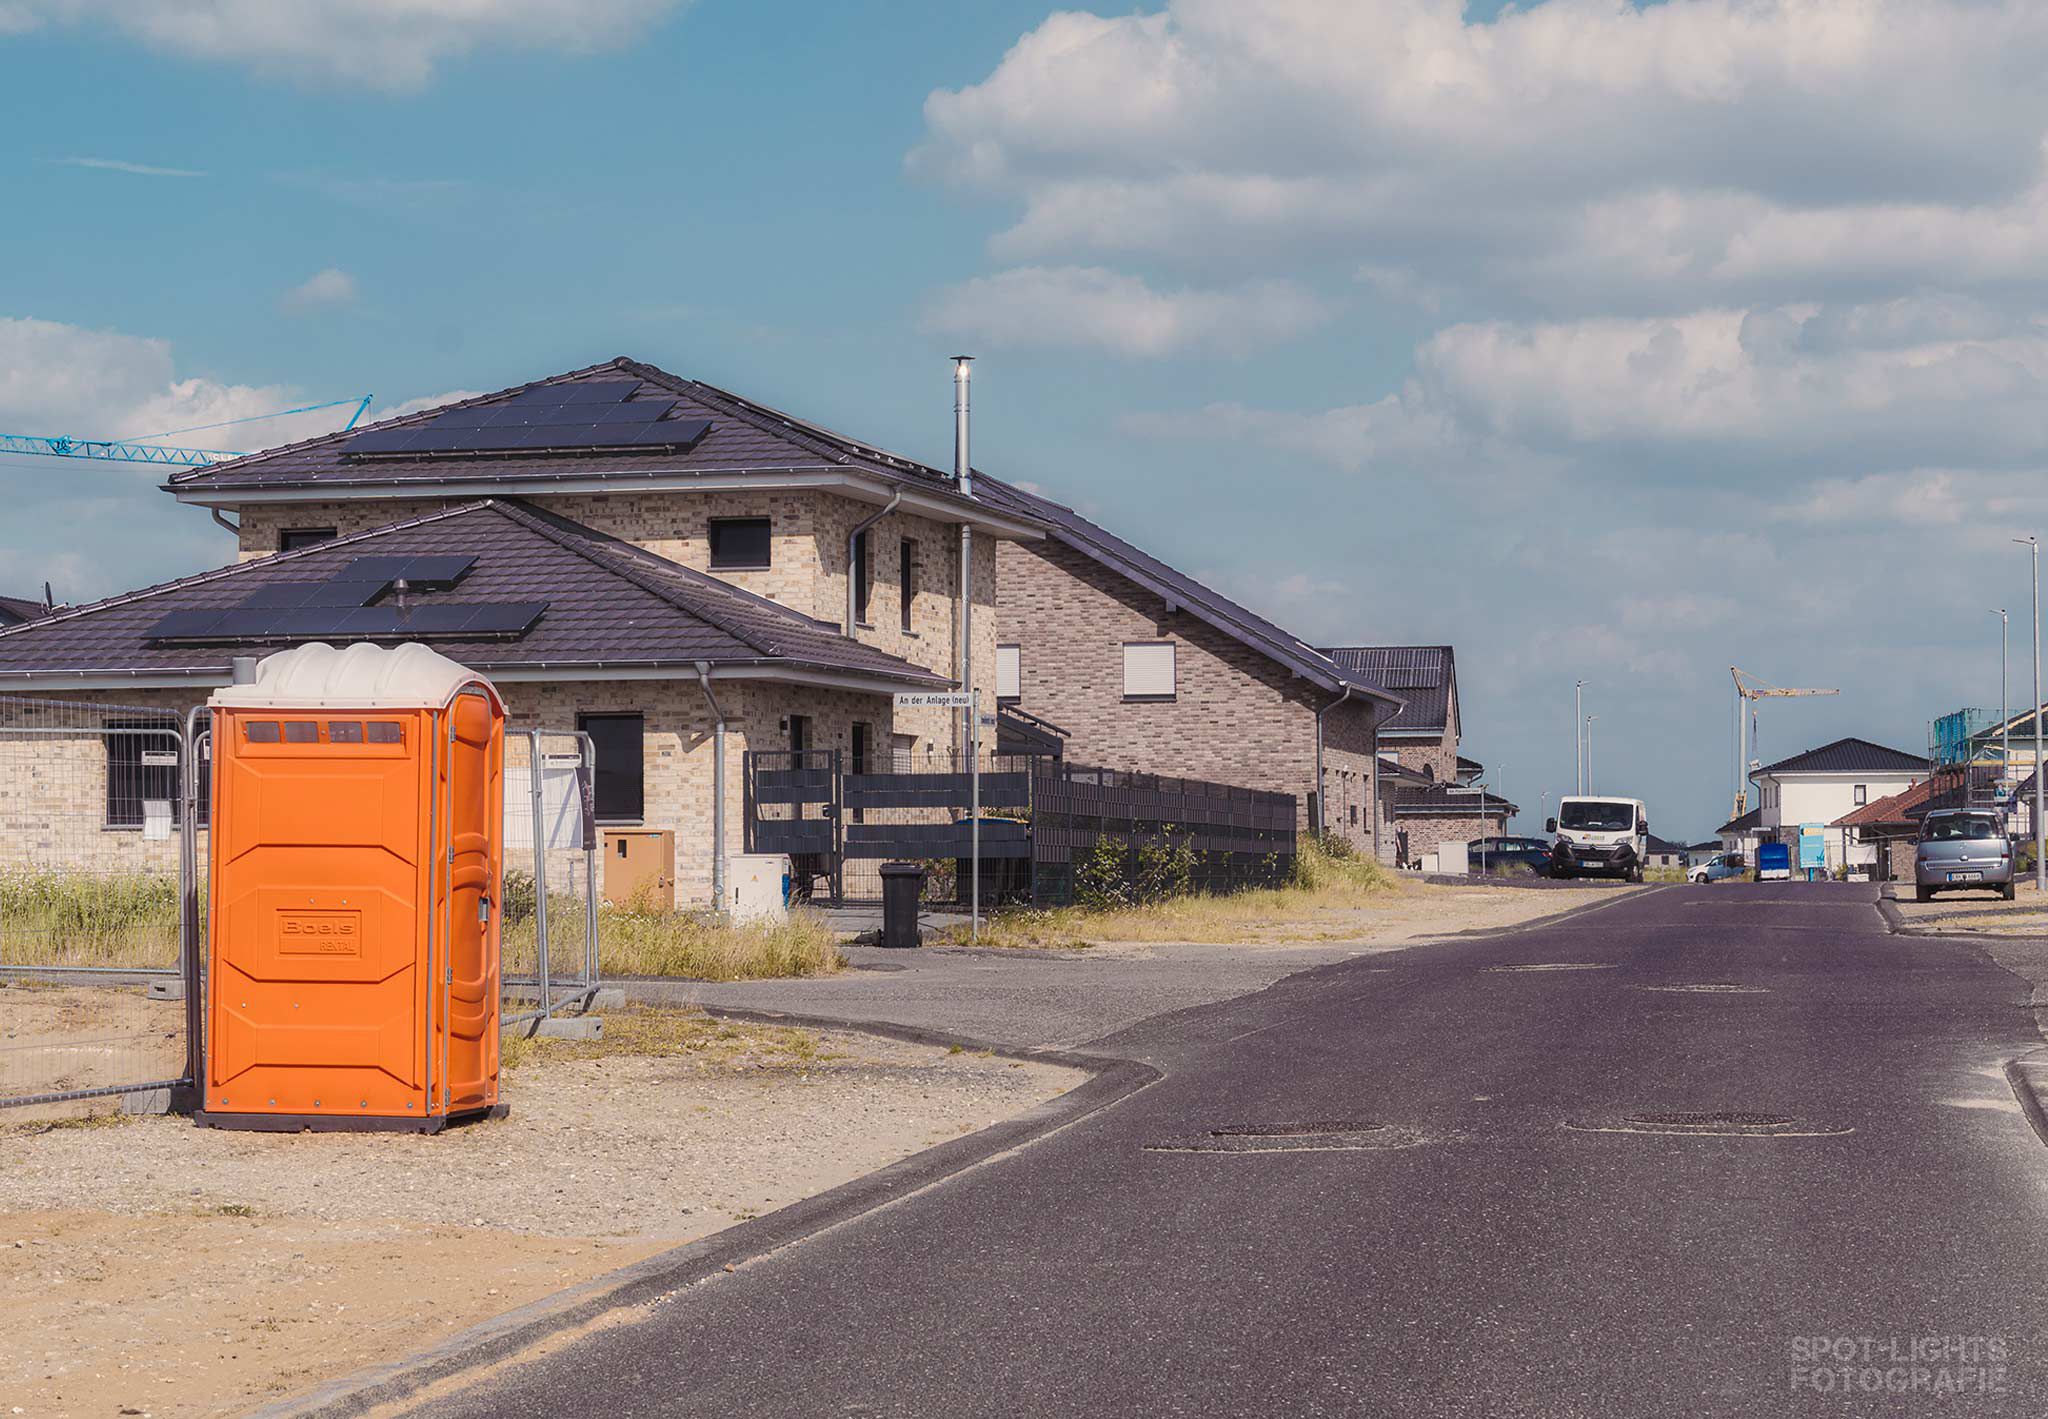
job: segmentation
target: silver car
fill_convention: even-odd
[[[2014,898],[2013,849],[1996,813],[1978,810],[1939,810],[1928,813],[1923,820],[1915,858],[1916,897],[1920,902],[1930,901],[1937,891],[1962,888],[1997,889],[2007,901]]]

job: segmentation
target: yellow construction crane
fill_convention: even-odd
[[[1839,694],[1839,690],[1831,688],[1790,688],[1775,686],[1731,665],[1730,670],[1737,697],[1737,750],[1733,818],[1740,818],[1747,810],[1747,784],[1751,766],[1749,760],[1749,738],[1753,712],[1748,705],[1762,698],[1829,696]]]

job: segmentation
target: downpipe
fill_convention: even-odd
[[[1348,701],[1352,696],[1355,687],[1347,683],[1339,698],[1317,711],[1315,723],[1315,771],[1316,833],[1319,839],[1326,835],[1327,800],[1324,772],[1325,716]]]
[[[884,507],[855,526],[848,535],[846,554],[847,579],[845,633],[849,639],[854,637],[856,622],[857,588],[855,576],[855,551],[859,538],[895,510],[902,500],[902,489],[898,487]]]
[[[715,909],[722,915],[726,910],[726,718],[712,690],[708,662],[699,660],[695,664],[699,683],[713,720],[714,767],[712,884]]]

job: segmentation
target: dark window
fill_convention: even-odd
[[[866,625],[870,622],[869,609],[872,587],[871,582],[870,533],[864,530],[854,538],[854,560],[852,572],[855,581],[854,590],[854,618],[857,624]]]
[[[899,552],[899,579],[901,594],[900,623],[902,632],[908,633],[913,630],[913,619],[917,541],[905,537],[901,542]]]
[[[288,552],[315,545],[332,540],[337,536],[337,529],[332,527],[285,528],[279,534],[279,552]]]
[[[117,721],[111,724],[106,738],[109,767],[106,794],[106,822],[109,827],[144,828],[150,801],[168,802],[171,823],[182,822],[180,740],[173,732],[152,732],[158,725],[150,721]],[[202,773],[199,786],[199,811],[201,824],[207,821],[210,804],[210,774]]]
[[[863,722],[854,722],[851,727],[851,772],[857,775],[875,771],[871,761],[873,752],[873,733],[871,725]],[[854,822],[865,822],[864,809],[854,808],[850,811]]]
[[[367,724],[367,742],[378,743],[403,743],[403,726],[400,722],[384,721]]]
[[[642,714],[583,714],[578,716],[578,728],[592,737],[595,754],[593,785],[595,816],[604,821],[640,821],[644,811],[644,722]]]
[[[363,743],[363,726],[360,722],[342,721],[329,721],[328,726],[328,739],[330,743]]]
[[[810,737],[810,727],[808,715],[791,715],[788,721],[789,747],[792,754],[801,754],[808,750]]]
[[[769,518],[714,518],[709,521],[710,566],[715,569],[767,569],[771,563],[771,524]]]

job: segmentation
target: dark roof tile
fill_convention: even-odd
[[[1404,701],[1404,709],[1383,727],[1383,731],[1440,734],[1448,727],[1456,684],[1454,651],[1450,645],[1426,646],[1359,646],[1326,648],[1323,653],[1348,672],[1380,687]]]
[[[1856,737],[1845,737],[1828,744],[1779,761],[1759,771],[1760,774],[1858,772],[1884,773],[1927,772],[1928,757],[1895,750]]]
[[[944,677],[842,636],[837,628],[583,526],[512,500],[485,500],[74,608],[0,632],[0,684],[69,675],[217,675],[250,645],[158,644],[147,633],[166,612],[233,607],[266,583],[326,580],[359,555],[475,555],[477,563],[446,600],[547,602],[547,610],[529,632],[512,640],[433,640],[436,649],[479,670],[616,665],[783,665],[930,687],[952,683]]]

